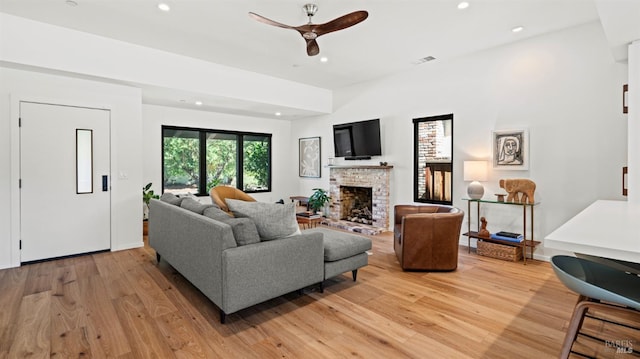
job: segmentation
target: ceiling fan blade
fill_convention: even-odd
[[[307,44],[307,52],[308,56],[314,56],[319,54],[319,47],[315,39],[311,39],[313,40],[306,40]]]
[[[250,17],[257,21],[261,22],[265,24],[282,28],[296,30],[306,41],[307,52],[308,56],[314,56],[319,54],[319,47],[316,38],[321,35],[347,28],[357,24],[365,20],[368,16],[368,12],[363,10],[350,13],[323,24],[313,24],[310,19],[315,13],[316,8],[311,11],[306,7],[311,5],[306,5],[305,8],[309,17],[309,23],[299,26],[291,26],[274,21],[252,12],[248,13]]]
[[[249,16],[255,20],[263,23],[266,24],[270,25],[287,29],[294,29],[295,31],[295,27],[280,23],[267,18],[252,12],[249,12]]]
[[[337,18],[324,24],[310,25],[313,26],[313,31],[319,36],[332,32],[344,29],[350,27],[359,23],[367,19],[368,15],[367,11],[362,10],[360,11],[356,11]]]

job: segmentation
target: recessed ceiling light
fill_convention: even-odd
[[[70,6],[74,7],[78,5],[78,3],[76,1],[72,0],[66,0],[65,3]]]
[[[458,10],[459,9],[465,9],[469,7],[469,3],[465,1],[461,2],[457,5]]]
[[[166,12],[170,11],[170,6],[168,4],[164,3],[159,3],[158,5],[158,9],[159,9]]]
[[[204,105],[203,104],[203,102],[201,101],[197,101],[196,100],[195,105],[200,106]]]
[[[522,31],[523,29],[524,31],[524,27],[520,26],[519,26],[512,28],[511,32],[512,31],[513,33],[517,33]]]
[[[275,116],[281,116],[281,112],[275,112]]]
[[[320,61],[324,63],[328,62],[328,58],[326,57],[322,57],[321,56]]]

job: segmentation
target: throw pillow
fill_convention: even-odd
[[[260,242],[260,237],[256,226],[252,220],[248,218],[233,218],[226,214],[225,213],[226,219],[221,221],[230,225],[237,245],[241,246],[258,243]]]
[[[204,210],[210,207],[212,207],[212,205],[208,204],[203,204],[196,200],[189,198],[184,198],[180,206],[186,209],[199,214],[203,214]]]
[[[290,236],[301,233],[296,219],[295,209],[296,211],[295,203],[279,204],[259,202],[248,202],[239,200],[225,199],[229,208],[233,213],[235,217],[242,218],[249,218],[254,222],[260,236],[261,240],[271,240]]]
[[[180,206],[184,198],[180,198],[173,194],[174,193],[164,192],[160,198],[160,200],[177,206]]]
[[[203,213],[203,215],[209,218],[220,221],[224,222],[225,220],[233,218],[230,214],[224,211],[217,206],[213,206],[206,208]]]

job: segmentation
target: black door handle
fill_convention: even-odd
[[[102,191],[104,192],[108,191],[108,175],[103,175],[102,178]]]

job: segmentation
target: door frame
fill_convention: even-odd
[[[20,129],[19,125],[20,111],[20,103],[25,102],[44,104],[86,108],[90,109],[107,110],[109,113],[109,151],[110,155],[109,166],[109,189],[111,198],[109,212],[114,219],[113,193],[113,176],[114,160],[113,156],[112,121],[112,108],[99,104],[82,101],[75,101],[67,99],[33,96],[25,94],[15,93],[10,94],[11,144],[11,173],[10,178],[11,182],[10,187],[11,198],[10,241],[11,245],[10,254],[10,263],[11,267],[20,267],[21,263],[20,243],[21,235],[20,186],[19,188],[20,174]],[[113,251],[114,220],[110,221],[111,250]]]

